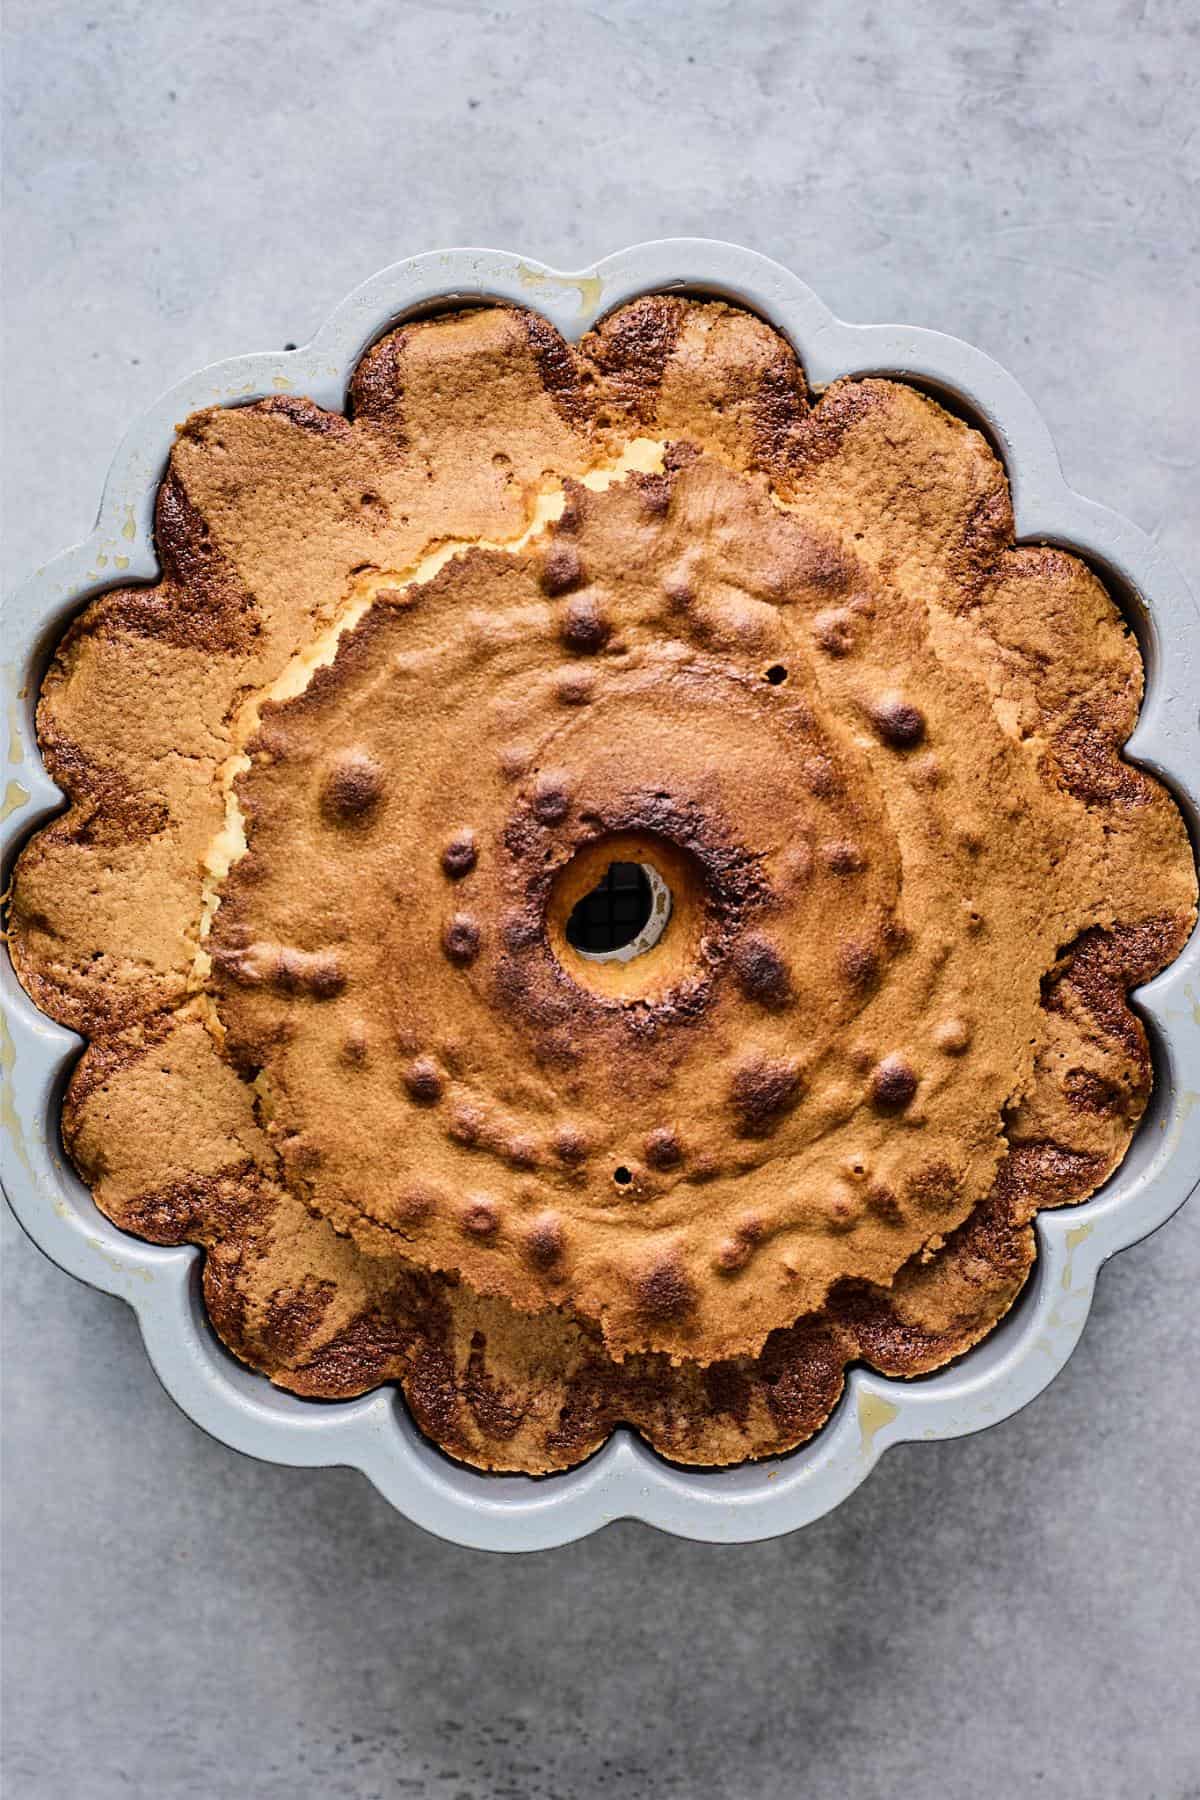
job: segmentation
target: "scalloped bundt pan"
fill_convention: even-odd
[[[788,1456],[722,1470],[685,1470],[666,1463],[623,1427],[584,1465],[547,1477],[483,1474],[451,1462],[418,1433],[398,1392],[388,1386],[352,1400],[317,1403],[278,1390],[240,1365],[219,1343],[203,1314],[199,1251],[133,1240],[103,1217],[62,1154],[59,1103],[80,1040],[35,1011],[6,962],[2,972],[10,1101],[6,1103],[4,1180],[13,1208],[37,1243],[63,1268],[133,1304],[153,1363],[168,1391],[197,1422],[234,1447],[278,1462],[356,1465],[406,1514],[438,1534],[472,1546],[528,1550],[570,1540],[614,1518],[631,1516],[693,1538],[736,1541],[778,1534],[820,1516],[852,1490],[891,1442],[964,1434],[1009,1415],[1040,1391],[1067,1359],[1083,1327],[1101,1261],[1160,1225],[1184,1200],[1200,1164],[1200,1113],[1193,1090],[1200,1082],[1196,935],[1175,962],[1134,998],[1150,1035],[1156,1082],[1149,1109],[1117,1174],[1085,1205],[1036,1217],[1037,1265],[1016,1306],[983,1343],[937,1374],[900,1382],[856,1366],[828,1425]],[[32,721],[40,678],[58,632],[83,602],[112,585],[156,576],[152,532],[154,500],[178,422],[200,408],[293,392],[340,411],[355,364],[389,325],[476,298],[511,301],[540,313],[572,341],[637,294],[670,290],[724,298],[758,313],[792,342],[814,390],[844,376],[902,376],[981,428],[1005,464],[1019,542],[1060,544],[1089,559],[1123,607],[1138,638],[1146,670],[1145,706],[1126,754],[1168,784],[1192,826],[1198,805],[1187,778],[1200,764],[1197,611],[1181,581],[1147,537],[1066,488],[1044,427],[1028,399],[990,359],[949,337],[905,328],[840,325],[796,278],[766,259],[721,243],[682,241],[638,246],[583,273],[559,275],[503,252],[460,250],[417,257],[379,275],[348,299],[306,349],[237,359],[201,372],[166,395],[127,437],[113,465],[96,530],[87,543],[37,573],[10,606],[10,773],[4,827],[10,855],[61,798],[38,760]]]

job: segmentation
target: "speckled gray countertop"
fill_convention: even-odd
[[[1200,1595],[1194,1386],[1200,1340],[1200,1213],[1194,1208],[1106,1271],[1082,1346],[1058,1382],[1025,1414],[973,1440],[897,1449],[840,1512],[791,1540],[715,1551],[622,1525],[567,1551],[510,1560],[454,1550],[403,1524],[358,1476],[257,1466],[217,1446],[180,1416],[157,1388],[126,1310],[53,1270],[4,1216],[5,1800],[267,1800],[414,1795],[443,1800],[696,1796],[698,1800],[991,1800],[1000,1794],[1180,1800],[1200,1797]],[[87,531],[116,438],[161,389],[202,362],[304,338],[354,282],[409,251],[455,242],[508,243],[565,267],[641,238],[688,232],[740,240],[789,264],[846,319],[900,318],[965,336],[998,357],[1038,397],[1074,485],[1134,517],[1200,582],[1194,419],[1200,399],[1200,36],[1189,0],[1067,5],[670,3],[526,4],[185,0],[9,0],[5,14],[5,585]]]

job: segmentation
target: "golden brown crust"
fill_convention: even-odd
[[[679,1461],[722,1464],[791,1448],[824,1422],[856,1357],[901,1376],[938,1366],[983,1336],[1014,1300],[1033,1262],[1033,1212],[1086,1197],[1118,1163],[1150,1090],[1149,1052],[1126,993],[1176,954],[1194,918],[1194,865],[1171,797],[1120,757],[1142,691],[1138,650],[1109,596],[1077,558],[1013,541],[1004,473],[980,434],[900,383],[843,381],[811,406],[792,350],[762,322],[720,304],[652,295],[617,312],[574,352],[537,316],[491,307],[403,327],[370,349],[354,375],[349,420],[293,395],[197,415],[182,429],[158,501],[159,584],[100,596],[59,645],[38,712],[43,754],[71,804],[19,859],[9,926],[15,965],[40,1006],[92,1038],[63,1109],[67,1146],[110,1217],[154,1241],[203,1243],[209,1316],[236,1354],[294,1391],[331,1398],[396,1379],[421,1427],[454,1454],[485,1468],[552,1469],[586,1456],[623,1420]],[[572,964],[561,933],[577,881],[605,842],[659,858],[677,897],[672,927],[628,986]],[[672,447],[603,475],[637,437]],[[220,837],[232,791],[250,847]],[[557,483],[564,494],[556,526],[536,509]]]

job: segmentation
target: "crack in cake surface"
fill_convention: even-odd
[[[246,850],[245,826],[236,795],[236,778],[251,766],[245,749],[259,728],[263,706],[279,704],[302,693],[317,669],[332,662],[342,635],[354,629],[382,593],[399,594],[432,579],[449,562],[475,548],[517,554],[560,517],[566,496],[560,480],[555,487],[538,490],[527,524],[511,538],[498,540],[481,537],[448,540],[431,546],[414,562],[401,571],[375,571],[358,579],[350,596],[337,610],[334,620],[309,644],[295,653],[276,680],[243,701],[229,731],[232,747],[218,774],[225,810],[224,822],[203,856],[205,877],[192,981],[199,988],[211,973],[211,962],[203,948],[219,899],[220,885]],[[631,439],[614,458],[596,465],[578,477],[583,485],[597,492],[630,472],[660,472],[665,443],[641,437]]]

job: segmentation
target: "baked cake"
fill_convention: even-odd
[[[1035,1211],[1084,1200],[1119,1163],[1151,1088],[1146,1035],[1126,995],[1178,953],[1195,919],[1196,875],[1182,819],[1166,790],[1121,757],[1143,687],[1137,642],[1093,571],[1056,547],[1015,544],[1006,475],[980,431],[897,380],[841,380],[814,400],[788,342],[755,317],[722,303],[650,295],[618,310],[576,348],[531,311],[483,306],[400,327],[373,346],[355,371],[345,417],[291,394],[196,414],[180,427],[156,506],[160,581],[92,600],[58,645],[39,703],[41,751],[70,806],[25,848],[12,888],[8,941],[19,976],[39,1007],[89,1040],[63,1104],[66,1147],[106,1215],[142,1238],[204,1246],[204,1294],[213,1326],[238,1357],[294,1393],[333,1399],[397,1381],[421,1429],[452,1455],[484,1468],[546,1472],[579,1461],[623,1421],[681,1462],[722,1465],[795,1447],[828,1418],[852,1359],[900,1377],[935,1369],[983,1337],[1013,1303],[1033,1264]],[[625,959],[579,949],[570,921],[613,864],[647,867],[669,916]]]

